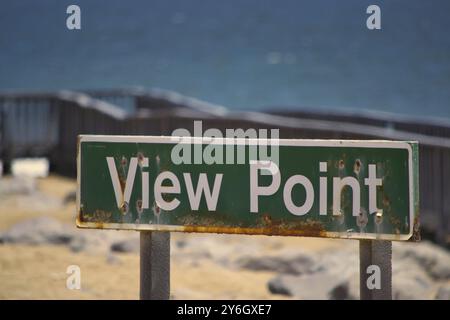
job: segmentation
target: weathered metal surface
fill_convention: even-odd
[[[359,248],[360,258],[360,300],[392,300],[392,243],[388,241],[361,240]]]
[[[170,296],[170,232],[140,231],[140,300],[168,300]]]
[[[97,228],[171,231],[278,235],[365,239],[407,240],[417,233],[419,208],[418,193],[418,144],[411,142],[331,140],[279,140],[279,158],[280,186],[273,194],[258,197],[258,212],[251,212],[250,207],[251,192],[249,154],[246,144],[246,164],[174,164],[170,155],[175,144],[169,137],[117,136],[80,136],[78,150],[78,214],[77,223],[78,227]],[[284,188],[288,179],[296,175],[303,175],[310,180],[314,193],[311,209],[303,215],[294,215],[287,207],[284,196]],[[203,193],[197,210],[193,209],[188,195],[184,173],[191,175],[192,189],[196,191],[200,173],[206,173],[210,191],[213,189],[216,174],[223,174],[215,210],[208,207]],[[154,186],[157,176],[166,171],[172,172],[178,179],[180,186],[180,193],[163,195],[165,201],[178,200],[179,204],[174,210],[162,210],[155,199]],[[360,202],[359,213],[355,215],[353,205],[353,189],[347,186],[340,192],[341,212],[333,212],[333,178],[353,177],[358,182],[360,190]],[[125,191],[131,157],[137,158],[138,163],[128,202],[118,201],[106,157],[113,157],[122,196]],[[369,212],[369,188],[365,181],[369,174],[369,165],[376,166],[376,179],[381,179],[382,185],[376,187],[376,200],[377,212]],[[308,199],[303,184],[295,184],[290,193],[293,205],[299,207]],[[319,177],[326,178],[326,213],[319,214],[321,195]],[[143,172],[148,172],[148,208],[143,208]],[[273,176],[259,173],[257,185],[266,186],[272,183]],[[205,149],[209,142],[199,138],[194,141]],[[326,163],[326,172],[320,172],[320,162]],[[143,158],[148,158],[148,166],[141,166]],[[243,143],[256,143],[256,140],[247,140]],[[223,148],[225,160],[227,148]]]

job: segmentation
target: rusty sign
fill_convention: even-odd
[[[78,181],[77,204],[77,226],[87,228],[149,230],[297,236],[363,239],[409,240],[418,227],[418,145],[414,142],[331,140],[277,140],[269,152],[261,149],[270,147],[259,139],[238,139],[222,138],[220,142],[200,137],[196,138],[137,136],[109,136],[81,135],[78,142],[77,177]]]

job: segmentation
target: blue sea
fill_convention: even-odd
[[[288,108],[359,109],[379,110],[412,115],[450,118],[450,0],[392,0],[388,1],[344,0],[288,0],[187,0],[129,1],[107,0],[69,1],[53,0],[15,1],[0,2],[0,90],[45,90],[72,89],[77,90],[137,86],[167,89],[234,109],[259,110]],[[381,7],[381,30],[368,30],[366,26],[366,7],[375,3]],[[72,3],[81,7],[81,30],[67,30],[66,25],[66,9]]]

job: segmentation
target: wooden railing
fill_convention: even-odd
[[[440,243],[448,243],[450,231],[450,122],[443,120],[429,119],[369,112],[322,112],[315,110],[308,110],[265,113],[257,112],[232,112],[225,108],[180,95],[176,93],[162,90],[123,89],[79,92],[62,91],[54,93],[0,93],[0,156],[7,164],[12,158],[44,156],[49,158],[52,170],[63,175],[75,175],[76,141],[78,134],[171,135],[172,131],[179,128],[185,128],[193,132],[193,120],[203,120],[203,129],[216,128],[223,130],[230,128],[255,128],[280,129],[280,138],[357,139],[411,140],[420,142],[420,194],[421,222],[425,231],[431,232]]]

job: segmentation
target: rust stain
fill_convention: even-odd
[[[144,158],[144,156],[142,152],[138,152],[137,154],[138,162],[141,166]]]
[[[77,222],[85,222],[84,215],[83,207],[81,206],[78,212],[77,218]]]
[[[402,224],[400,220],[392,215],[389,216],[389,221],[391,225],[397,229],[401,230],[401,226]]]
[[[91,214],[84,212],[81,208],[78,216],[81,223],[86,222],[98,224],[98,228],[103,228],[103,224],[112,222],[112,213],[107,211],[100,210],[96,210]]]
[[[390,210],[390,200],[389,198],[384,191],[384,189],[385,188],[381,187],[380,188],[383,193],[383,197],[382,202],[385,209]]]
[[[244,227],[242,226],[234,227],[223,225],[217,225],[217,224],[209,226],[199,225],[190,225],[188,224],[183,226],[183,231],[188,232],[208,232],[217,233],[240,234],[246,234],[253,235],[251,234],[269,235],[292,236],[301,236],[322,237],[326,237],[326,232],[320,222],[310,220],[292,223],[287,223],[280,221],[267,220],[267,216],[262,219],[262,226],[250,227]]]
[[[300,221],[286,221],[282,219],[275,219],[268,213],[262,214],[256,225],[251,226],[242,221],[231,226],[226,214],[215,212],[214,215],[203,214],[199,215],[186,214],[177,219],[176,225],[182,227],[184,232],[198,232],[217,233],[240,234],[246,234],[275,235],[298,236],[326,237],[326,231],[323,224],[319,221],[309,219]]]
[[[120,207],[120,212],[124,215],[126,215],[128,213],[129,209],[129,205],[125,200],[122,204],[121,209]]]
[[[123,230],[150,231],[178,232],[197,233],[233,234],[252,235],[279,236],[319,237],[320,238],[332,238],[343,239],[348,237],[343,236],[344,232],[331,233],[321,229],[313,225],[311,229],[290,229],[268,228],[261,227],[261,228],[216,226],[188,226],[174,226],[178,228],[176,229],[169,228],[172,226],[160,225],[147,225],[133,224],[134,228],[129,226],[126,228],[119,227],[117,224],[113,225],[101,222],[94,222],[86,224],[76,222],[79,228],[98,229]],[[392,234],[394,238],[389,241],[400,241],[402,234]],[[366,238],[352,237],[348,239],[362,240]]]
[[[119,180],[121,187],[122,192],[124,192],[126,185],[126,171],[125,169],[128,163],[127,159],[126,158],[122,156],[121,160],[120,161],[120,166],[122,170],[119,171]]]
[[[339,160],[338,165],[338,166],[340,170],[344,170],[345,169],[345,165],[343,160]]]
[[[91,222],[94,224],[94,228],[99,229],[104,229],[105,227],[104,228],[104,223],[102,222]]]
[[[361,163],[360,159],[356,159],[354,166],[354,173],[357,175],[359,175],[361,168]]]
[[[418,213],[414,219],[413,232],[411,239],[410,237],[410,241],[417,242],[421,241],[420,225]]]
[[[126,179],[125,181],[126,177],[125,179],[122,175],[119,175],[119,180],[122,192],[124,192],[126,185]]]
[[[143,211],[142,204],[142,200],[140,199],[139,198],[136,202],[136,206],[137,212],[141,214]]]
[[[267,213],[265,213],[263,214],[261,219],[263,224],[268,225],[272,225],[273,223],[271,216]]]
[[[297,236],[320,237],[326,237],[326,232],[322,229],[318,229],[313,227],[309,229],[308,228],[302,229],[284,229],[280,227],[262,228],[223,227],[201,226],[184,226],[182,231],[185,232],[217,233],[236,234],[258,235],[281,236]]]

